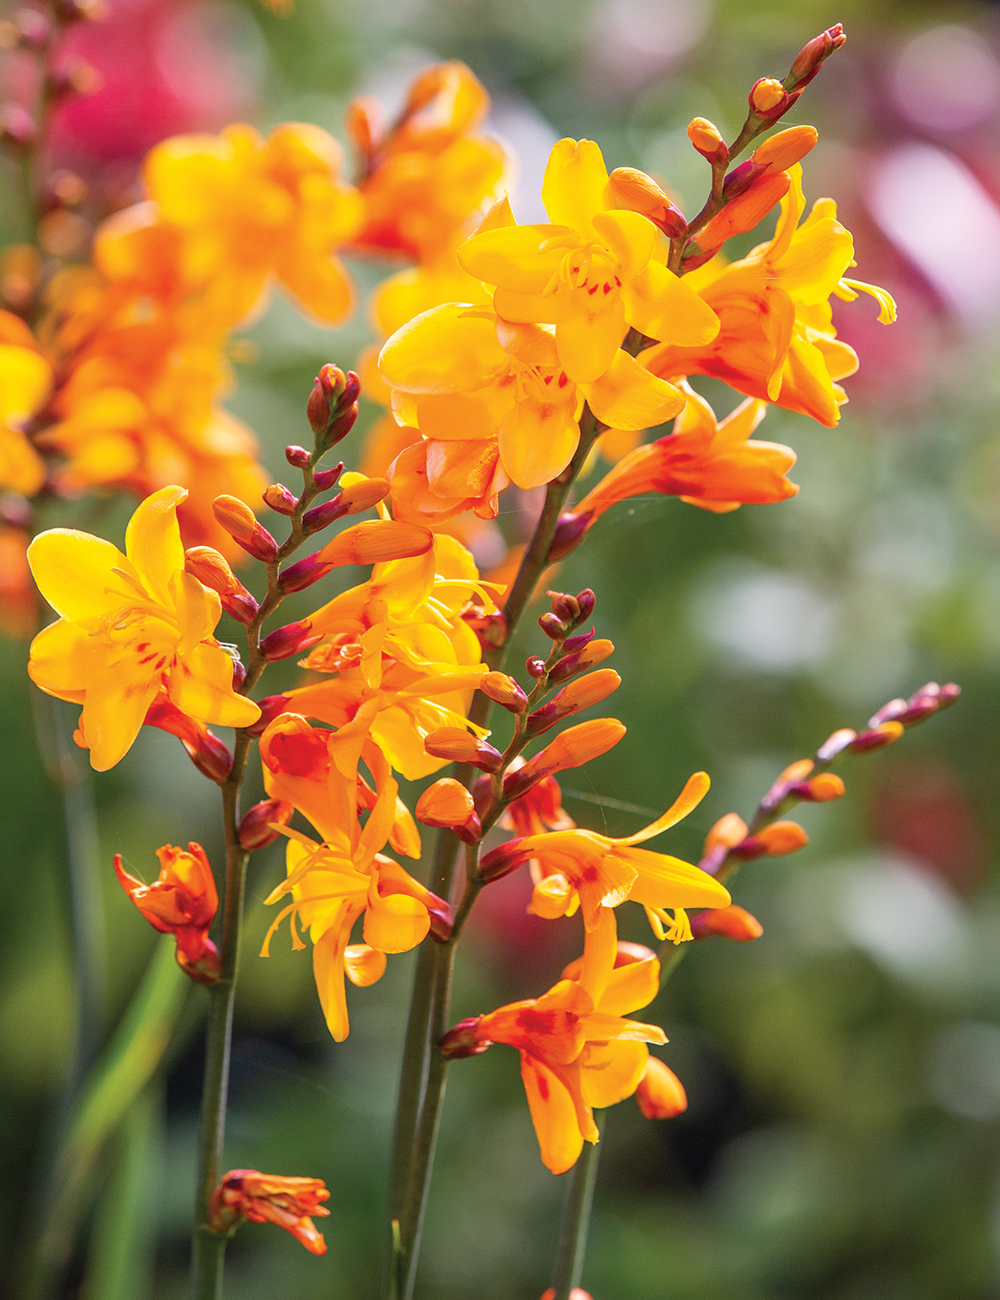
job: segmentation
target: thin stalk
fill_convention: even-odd
[[[585,1143],[581,1154],[569,1175],[564,1212],[553,1275],[554,1300],[569,1300],[570,1292],[581,1283],[600,1155],[600,1140],[595,1143]],[[606,1110],[595,1112],[595,1123],[602,1138],[606,1120]]]

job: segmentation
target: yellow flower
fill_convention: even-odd
[[[26,496],[33,496],[41,487],[45,478],[45,466],[20,426],[40,408],[51,390],[52,374],[49,364],[38,352],[28,330],[18,318],[9,316],[12,327],[8,328],[8,313],[0,313],[0,381],[0,488],[7,488]],[[7,341],[12,334],[18,341]],[[24,346],[19,340],[23,330]]]
[[[600,149],[593,141],[564,139],[555,144],[544,177],[542,196],[552,225],[510,225],[478,232],[459,248],[459,261],[472,274],[497,288],[493,301],[498,315],[510,322],[554,324],[560,366],[574,382],[593,383],[610,368],[630,324],[648,336],[688,346],[706,344],[719,330],[715,314],[688,286],[653,257],[661,236],[652,222],[640,214],[617,209]]]
[[[29,547],[28,557],[38,588],[61,617],[41,632],[32,643],[28,673],[43,692],[84,705],[79,726],[95,770],[107,770],[121,759],[135,740],[150,704],[162,688],[179,711],[201,722],[236,727],[251,725],[261,715],[257,705],[233,691],[233,660],[211,635],[221,616],[220,598],[185,571],[185,558],[176,517],[177,508],[187,495],[184,489],[170,485],[142,501],[128,525],[124,555],[110,542],[76,530],[54,529],[40,534]]]
[[[530,323],[509,324],[488,308],[451,302],[421,314],[389,339],[380,356],[380,374],[393,393],[396,412],[434,444],[496,439],[499,462],[505,477],[526,490],[550,482],[570,463],[580,440],[579,418],[586,400],[597,419],[615,428],[644,429],[677,415],[687,399],[675,386],[659,381],[617,345],[594,380],[577,385],[563,366],[558,329]],[[428,450],[428,484],[442,496],[476,496],[476,491],[457,491],[463,485],[435,475],[435,456]],[[449,466],[446,446],[440,459],[445,469]]]

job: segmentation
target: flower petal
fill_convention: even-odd
[[[633,357],[619,348],[616,352],[608,369],[594,382],[582,386],[588,402],[597,419],[611,428],[626,430],[643,430],[660,424],[676,415],[684,408],[688,397],[673,384],[655,377]]]
[[[680,794],[667,811],[652,823],[632,836],[614,841],[618,844],[631,845],[644,842],[676,824],[688,815],[704,798],[710,787],[710,779],[706,772],[697,772],[689,778]]]
[[[28,546],[27,555],[33,575],[41,593],[58,614],[67,619],[81,619],[99,617],[119,608],[123,602],[134,603],[138,592],[113,571],[120,568],[131,576],[134,572],[132,565],[113,543],[80,531],[58,528],[41,533]]]
[[[622,280],[630,280],[641,273],[653,255],[657,241],[657,228],[645,217],[638,213],[624,210],[600,212],[593,219],[593,226],[613,251],[618,261]]]
[[[576,288],[562,290],[558,295],[556,330],[556,339],[560,360],[568,376],[578,384],[591,383],[598,379],[610,366],[624,338],[627,328],[625,307],[621,292],[613,286],[588,282]]]
[[[580,431],[575,417],[575,407],[565,402],[545,403],[523,400],[517,403],[504,421],[499,433],[499,451],[503,467],[513,482],[523,489],[530,489],[548,483],[568,465],[579,443]]]
[[[637,872],[637,876],[628,897],[645,906],[669,908],[708,907],[713,908],[728,906],[731,900],[728,890],[718,881],[697,867],[674,857],[637,848],[628,847],[615,850],[615,857]]]
[[[468,272],[484,282],[519,293],[541,294],[563,262],[567,249],[566,237],[573,243],[570,230],[560,225],[529,224],[490,230],[473,236],[460,246],[457,254],[459,262]]]
[[[681,347],[701,347],[711,342],[719,333],[720,321],[712,307],[683,280],[657,261],[650,261],[639,275],[623,283],[622,291],[630,324],[650,338]]]
[[[431,309],[414,318],[394,334],[383,347],[379,357],[380,372],[388,387],[412,393],[472,392],[489,384],[506,363],[506,357],[496,337],[493,314],[486,309],[464,304],[449,303]]]
[[[257,704],[233,691],[233,660],[220,646],[202,642],[177,660],[169,678],[168,692],[171,702],[185,714],[200,721],[224,726],[243,727],[251,725],[259,719],[261,711]]]
[[[572,1167],[582,1151],[583,1139],[577,1119],[576,1108],[568,1090],[554,1073],[528,1054],[521,1052],[521,1073],[532,1121],[539,1144],[542,1162],[553,1174],[560,1174]]]
[[[144,499],[133,514],[126,531],[126,553],[139,575],[147,591],[160,604],[168,607],[172,605],[170,582],[175,573],[184,570],[185,558],[176,516],[177,507],[188,497],[187,489],[172,485],[160,489]]]
[[[597,1044],[588,1044],[581,1058],[581,1079],[584,1098],[590,1106],[603,1108],[620,1102],[634,1093],[642,1076],[648,1057],[648,1049],[644,1042],[618,1040]]]
[[[384,952],[397,953],[408,951],[422,942],[429,930],[430,918],[426,907],[415,898],[400,893],[377,898],[374,902],[370,897],[365,916],[363,934],[365,943]]]
[[[587,237],[591,234],[589,227],[594,217],[605,209],[604,195],[608,180],[608,173],[599,147],[594,141],[564,138],[554,145],[547,164],[542,184],[542,199],[551,222],[571,227]]]
[[[160,674],[149,672],[149,667],[130,657],[120,661],[103,664],[92,671],[87,682],[84,705],[80,720],[80,728],[90,750],[91,766],[98,771],[106,771],[118,763],[134,742],[142,726],[147,710],[160,688]]]

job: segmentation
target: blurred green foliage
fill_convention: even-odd
[[[628,834],[668,804],[693,769],[712,773],[711,796],[662,846],[695,860],[711,822],[731,809],[747,817],[774,776],[840,725],[858,726],[885,700],[933,678],[963,683],[963,701],[890,750],[845,764],[848,798],[802,814],[813,844],[792,860],[750,864],[733,893],[765,926],[756,945],[698,944],[651,1012],[672,1039],[662,1054],[687,1085],[690,1110],[670,1124],[648,1124],[629,1101],[610,1114],[585,1283],[597,1300],[975,1300],[1000,1293],[1000,900],[986,870],[996,836],[997,724],[1000,719],[1000,474],[994,333],[969,341],[952,328],[936,351],[918,404],[857,399],[835,432],[772,409],[761,435],[796,447],[798,498],[717,517],[663,497],[626,502],[609,512],[559,574],[560,586],[596,590],[598,632],[615,640],[623,684],[612,705],[630,732],[615,752],[567,781],[566,806],[581,824]],[[288,19],[245,5],[268,50],[261,123],[303,117],[337,131],[346,102],[361,88],[399,94],[408,73],[435,57],[466,59],[510,116],[600,142],[611,165],[641,165],[668,177],[685,202],[697,204],[703,180],[683,131],[696,112],[733,131],[752,80],[781,70],[803,41],[839,18],[852,42],[811,90],[806,114],[824,133],[815,168],[831,168],[844,141],[878,132],[854,92],[887,47],[930,22],[985,22],[976,4],[844,3],[835,13],[815,0],[613,3],[510,0],[300,0]],[[380,985],[350,992],[352,1036],[334,1046],[320,1018],[308,957],[278,937],[266,962],[256,955],[270,916],[260,904],[282,870],[277,846],[254,859],[239,1004],[227,1165],[326,1178],[332,1193],[321,1261],[272,1228],[243,1228],[231,1246],[226,1297],[341,1300],[373,1293],[398,1061],[412,957],[394,957]],[[70,1049],[70,961],[60,802],[36,755],[22,644],[1,646],[0,748],[6,808],[0,912],[1,1237],[15,1245],[30,1225],[32,1162],[46,1142]],[[420,1293],[427,1300],[534,1300],[547,1284],[563,1184],[540,1166],[513,1053],[502,1048],[451,1070]],[[107,882],[108,1026],[126,1005],[154,939],[112,880],[113,851],[148,877],[158,844],[196,839],[221,860],[216,799],[171,738],[153,731],[95,785]],[[145,1159],[155,1260],[123,1263],[156,1300],[184,1296],[200,1057],[193,1023],[176,1043],[163,1116],[123,1137],[99,1215],[93,1263],[109,1276],[107,1209]],[[242,367],[231,408],[255,428],[278,475],[283,443],[304,438],[303,405],[320,362],[350,363],[369,336],[364,313],[336,334],[310,326],[281,301],[249,332],[261,359]],[[515,878],[491,888],[460,959],[455,1018],[545,989],[580,944],[575,920],[539,925],[524,915],[527,887]],[[623,13],[662,32],[684,22],[705,28],[684,54],[630,84],[627,51],[611,49],[610,21]],[[100,527],[118,541],[128,510],[116,503]],[[627,938],[646,939],[638,914],[623,923]],[[537,647],[529,626],[512,661]],[[77,1259],[66,1295],[74,1295],[86,1261]],[[733,398],[703,384],[722,411]],[[369,287],[382,268],[355,268]],[[294,679],[286,664],[268,691]],[[501,518],[516,539],[517,514]]]

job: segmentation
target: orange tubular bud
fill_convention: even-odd
[[[781,109],[788,97],[784,85],[779,81],[773,78],[765,77],[758,80],[751,89],[748,99],[750,108],[755,115],[765,118],[776,115],[776,110]]]
[[[723,937],[739,942],[748,942],[759,938],[763,932],[763,928],[753,915],[736,904],[723,908],[706,910],[691,917],[692,934],[695,940],[715,936]]]
[[[315,1227],[310,1216],[328,1216],[330,1211],[321,1203],[329,1199],[329,1192],[321,1179],[269,1175],[253,1170],[231,1170],[224,1176],[212,1196],[209,1208],[209,1226],[217,1233],[229,1232],[242,1219],[257,1223],[272,1222],[290,1233],[314,1255],[326,1254],[325,1240]]]
[[[721,846],[731,849],[744,840],[747,835],[747,824],[735,813],[728,813],[718,820],[709,831],[704,843],[703,854],[708,855]]]
[[[839,22],[806,44],[793,62],[786,83],[786,88],[791,92],[799,90],[807,84],[815,77],[826,58],[843,46],[847,39],[842,26]]]
[[[340,504],[347,515],[356,514],[373,507],[388,495],[391,486],[387,479],[375,477],[362,479],[343,488],[340,494]]]
[[[438,729],[427,736],[424,743],[425,750],[435,757],[468,764],[488,773],[498,772],[502,764],[502,754],[486,741],[479,740],[469,732],[459,727],[447,727]]]
[[[501,672],[495,671],[487,674],[479,685],[479,689],[491,700],[514,713],[522,713],[527,706],[527,695],[514,679]]]
[[[216,498],[213,504],[213,512],[217,521],[242,548],[255,558],[264,562],[272,562],[277,556],[278,546],[271,534],[260,525],[250,507],[236,497],[224,494]]]
[[[615,169],[610,175],[606,195],[615,207],[635,212],[645,216],[661,229],[668,238],[679,238],[686,232],[687,224],[685,217],[656,182],[642,171],[628,167]]]
[[[695,149],[714,165],[728,162],[728,149],[718,128],[708,119],[697,117],[692,120],[687,129],[688,136]]]
[[[452,778],[439,778],[422,793],[415,808],[415,816],[425,825],[451,828],[459,837],[468,842],[474,842],[481,833],[481,827],[471,794],[467,788]]]
[[[571,654],[557,663],[549,674],[549,681],[553,683],[564,681],[578,673],[597,666],[614,653],[614,645],[610,640],[599,638],[590,641],[577,652]]]
[[[325,545],[315,558],[332,567],[348,564],[364,565],[417,556],[425,553],[433,546],[433,534],[422,525],[393,521],[372,520],[358,524],[344,530]]]
[[[272,827],[287,825],[294,813],[294,806],[289,802],[277,799],[267,799],[252,806],[244,815],[239,825],[238,834],[241,847],[248,852],[263,848],[276,840],[280,832]]]
[[[600,718],[581,723],[562,732],[518,770],[507,774],[504,781],[504,798],[509,801],[522,795],[540,779],[567,768],[577,767],[607,752],[622,739],[626,732],[624,724],[614,718]]]
[[[753,162],[760,166],[765,166],[774,171],[783,171],[797,163],[813,149],[818,140],[818,131],[810,126],[802,125],[789,128],[771,137],[760,145],[752,155]]]
[[[145,885],[125,871],[120,853],[114,856],[114,869],[122,887],[145,918],[157,931],[174,935],[177,943],[177,962],[188,976],[199,983],[216,983],[221,976],[221,962],[215,945],[207,936],[218,907],[218,895],[211,867],[203,848],[195,842],[190,842],[186,851],[168,844],[156,850],[161,866],[159,877],[151,885]]]
[[[567,716],[601,702],[617,689],[621,682],[619,674],[614,670],[602,669],[572,682],[555,695],[552,699],[528,716],[528,735],[540,734]]]
[[[866,752],[893,743],[901,737],[904,731],[903,724],[897,721],[888,721],[858,735],[850,744],[851,750],[856,753]]]
[[[365,944],[347,945],[344,951],[345,970],[348,977],[356,987],[367,987],[378,981],[384,973],[387,965],[386,954]]]
[[[684,1088],[677,1076],[658,1058],[649,1055],[635,1095],[641,1112],[646,1119],[671,1119],[687,1109],[687,1100]]]
[[[786,820],[774,822],[743,842],[736,850],[738,855],[743,856],[744,845],[750,850],[745,856],[752,857],[761,855],[772,856],[780,856],[800,850],[808,844],[809,840],[805,831],[798,823]]]
[[[216,549],[206,546],[198,546],[185,550],[185,571],[192,574],[204,586],[218,593],[223,607],[230,615],[246,625],[251,624],[258,611],[258,602],[235,575],[224,557]]]
[[[805,801],[814,802],[825,802],[835,800],[843,796],[845,792],[845,786],[843,781],[837,774],[827,772],[821,773],[807,781],[801,783],[792,787],[791,793]]]

